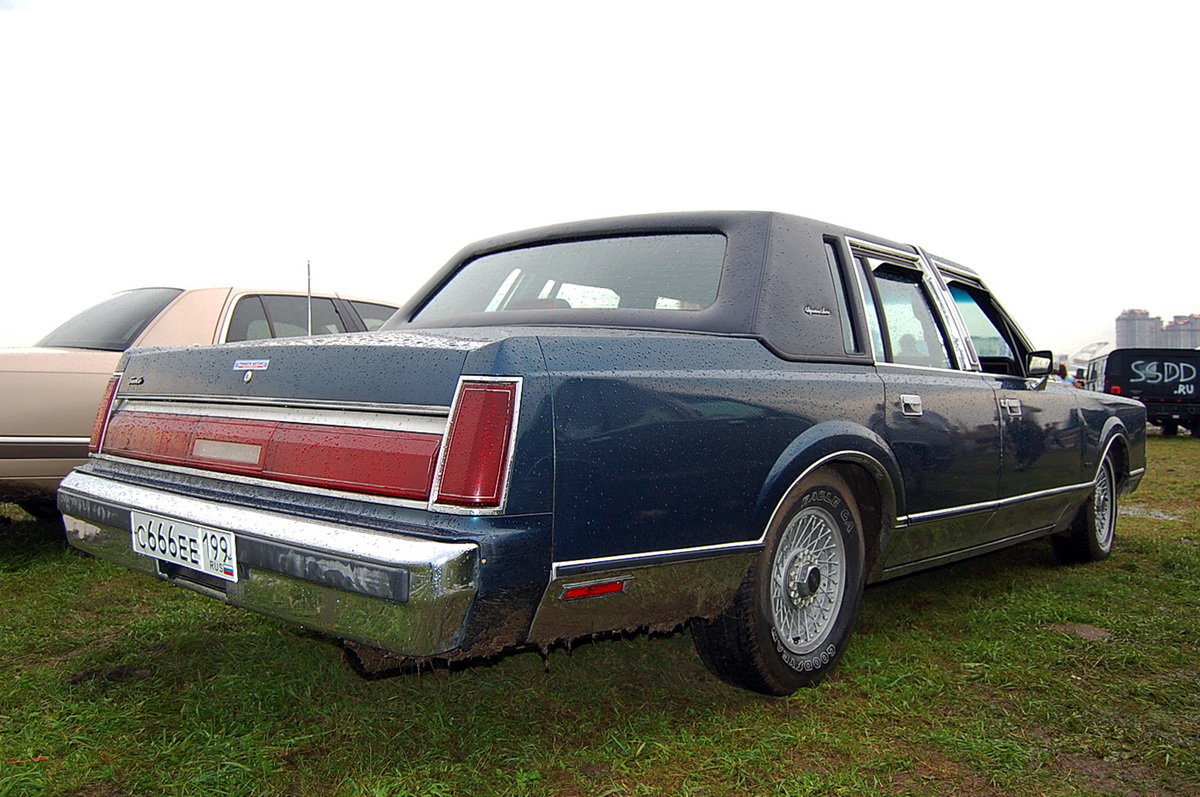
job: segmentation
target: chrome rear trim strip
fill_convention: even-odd
[[[144,400],[139,398],[122,400],[115,410],[122,412],[136,412],[178,415],[200,415],[208,417],[278,422],[343,427],[365,428],[394,431],[404,431],[442,435],[445,431],[447,417],[425,413],[398,413],[340,407],[336,410],[313,407],[298,407],[243,405],[236,406],[184,401],[165,402]]]
[[[449,407],[440,405],[421,405],[391,404],[375,402],[331,401],[300,399],[251,398],[247,397],[194,395],[140,394],[131,395],[127,393],[119,395],[121,400],[173,403],[179,402],[201,404],[207,407],[223,404],[246,406],[322,409],[339,411],[374,412],[395,414],[445,416],[449,416]]]

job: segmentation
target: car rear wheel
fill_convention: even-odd
[[[1110,555],[1114,541],[1117,512],[1117,484],[1111,460],[1107,456],[1101,465],[1092,495],[1080,510],[1069,529],[1064,533],[1050,537],[1057,560],[1064,563],[1072,563],[1103,560]]]
[[[693,638],[700,657],[715,675],[734,685],[770,695],[786,696],[801,687],[815,685],[837,664],[850,637],[861,600],[864,581],[864,549],[860,517],[849,486],[838,474],[828,470],[809,477],[795,487],[779,506],[766,536],[765,548],[745,578],[729,609],[714,619],[693,621]]]

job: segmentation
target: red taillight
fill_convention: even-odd
[[[1120,385],[1110,385],[1108,389],[1110,394],[1117,395],[1122,395],[1122,389]]]
[[[460,386],[448,429],[436,499],[436,503],[473,508],[499,507],[502,503],[508,474],[509,451],[517,407],[519,382],[511,381],[463,381]]]
[[[89,442],[89,453],[99,453],[110,409],[120,380],[119,376],[114,375],[108,382],[95,417]]]
[[[428,500],[441,439],[438,434],[228,418],[208,418],[192,415],[128,411],[115,414],[106,433],[105,453],[133,458],[335,489],[420,500]]]
[[[441,443],[438,435],[366,429],[282,424],[272,437],[263,472],[265,477],[329,488],[422,500],[428,499],[433,481],[434,466]]]
[[[519,400],[519,380],[461,380],[445,432],[291,422],[284,416],[268,418],[213,417],[125,406],[108,417],[115,383],[111,384],[93,436],[94,446],[102,438],[104,454],[340,490],[429,502],[437,482],[435,504],[473,509],[497,508],[503,504],[509,469],[510,451]]]

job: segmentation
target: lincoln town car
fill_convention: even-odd
[[[541,648],[616,632],[689,628],[700,658],[716,676],[736,686],[780,696],[823,679],[847,649],[865,586],[1042,537],[1064,563],[1103,559],[1112,552],[1119,498],[1137,486],[1145,470],[1145,410],[1137,401],[1069,387],[1053,376],[1053,355],[1035,348],[973,270],[914,246],[808,219],[768,212],[701,212],[626,217],[565,224],[483,240],[462,250],[377,332],[126,352],[110,382],[91,437],[91,457],[65,479],[57,496],[71,543],[84,551],[221,600],[340,638],[363,670],[378,671]]]

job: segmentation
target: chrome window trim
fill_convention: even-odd
[[[980,290],[990,296],[991,295],[979,280],[977,276],[963,270],[947,266],[938,262],[938,271],[943,274],[943,281],[952,302],[954,301],[949,282],[944,276],[945,272],[949,273],[952,280],[968,283],[970,287]],[[982,372],[983,368],[971,334],[960,314],[956,313],[955,317],[960,323],[966,346],[974,367]],[[1011,342],[1005,338],[1005,343],[1011,346]],[[1003,337],[1005,331],[997,329]]]
[[[873,273],[875,268],[866,258],[875,257],[901,261],[892,265],[911,268],[921,272],[924,290],[936,320],[941,322],[941,327],[946,338],[952,363],[957,362],[957,367],[941,368],[914,366],[936,371],[979,372],[981,367],[969,339],[960,325],[957,315],[950,311],[950,295],[932,259],[919,247],[914,247],[915,253],[847,236],[846,241],[850,248],[852,257],[863,256],[866,267]],[[855,278],[858,282],[860,297],[867,289],[862,280],[861,269],[853,268]],[[874,360],[874,343],[868,323],[867,336],[872,344],[871,351],[875,365],[902,365]]]
[[[932,256],[927,256],[927,258],[933,268],[943,273],[948,273],[954,277],[979,282],[979,276],[975,273],[966,267],[957,266]]]
[[[965,267],[957,267],[935,260],[939,268],[952,274],[954,278],[968,284],[968,286],[985,294],[989,297],[993,306],[1003,317],[1009,327],[1009,333],[1014,336],[1015,342],[1029,346],[1031,351],[1035,348],[1025,332],[978,275],[972,272]],[[972,352],[974,352],[973,342],[968,332],[966,338],[971,345]],[[1014,352],[1022,347],[1016,346]],[[947,292],[949,287],[947,283]]]
[[[849,267],[858,288],[858,301],[862,308],[863,316],[865,322],[864,335],[866,346],[866,352],[871,358],[871,363],[877,366],[883,364],[875,356],[876,342],[872,334],[870,319],[868,315],[869,309],[863,299],[870,287],[864,284],[862,270],[855,261],[856,257],[855,249],[852,245],[850,249],[851,261]],[[855,239],[846,238],[848,244]],[[880,321],[877,316],[876,321]]]
[[[864,282],[861,268],[854,261],[861,257],[863,267],[871,272],[872,277],[877,266],[872,265],[870,258],[889,258],[894,266],[911,269],[920,272],[923,284],[928,281],[929,275],[928,265],[923,259],[919,249],[917,254],[847,236],[845,240],[849,246],[852,261],[851,268],[859,288],[859,300],[867,293],[869,288]],[[869,318],[865,332],[867,340],[870,344],[870,352],[874,365],[903,365],[887,361],[880,361],[875,356],[875,341],[871,332],[871,326]],[[945,369],[926,366],[912,366],[929,370],[944,371],[948,370],[961,371],[962,369]],[[943,311],[941,303],[930,309],[935,315]],[[886,318],[877,316],[877,321],[881,328],[886,327]],[[863,309],[864,315],[868,310],[864,302]]]
[[[906,261],[910,265],[917,268],[922,268],[923,264],[920,254],[849,236],[846,236],[845,240],[853,252],[860,249],[864,254],[894,258]]]
[[[916,247],[926,264],[930,280],[934,285],[935,302],[938,310],[943,316],[943,323],[948,334],[953,352],[959,364],[959,370],[982,371],[981,366],[973,346],[968,332],[957,311],[956,304],[941,271],[923,249]]]
[[[956,338],[957,327],[947,322],[951,315],[947,306],[946,296],[925,261],[919,260],[911,265],[912,270],[920,273],[920,280],[917,284],[917,290],[924,298],[934,325],[938,328],[943,351],[946,355],[951,367],[937,370],[965,370],[961,365],[964,361],[959,350],[959,342]],[[875,271],[886,266],[898,266],[904,269],[905,265],[887,261],[874,265],[870,261],[871,254],[867,254],[866,265],[874,276]],[[883,326],[888,327],[886,310],[880,320]],[[932,355],[933,342],[928,340],[927,344]]]
[[[888,362],[880,362],[875,364],[879,368],[915,370],[947,374],[967,375],[978,377],[982,375],[980,371],[952,368],[945,368]]]
[[[86,445],[90,442],[90,437],[37,437],[31,436],[27,437],[17,436],[0,436],[0,444],[25,445]]]

